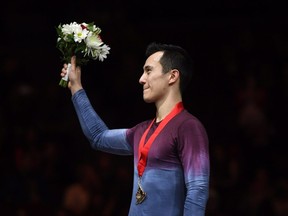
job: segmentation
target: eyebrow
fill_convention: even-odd
[[[150,70],[154,67],[147,65],[143,68],[144,70],[145,71]]]

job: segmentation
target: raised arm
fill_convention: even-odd
[[[71,91],[73,104],[83,132],[89,141],[91,145],[94,149],[110,153],[121,155],[129,155],[133,154],[133,149],[126,139],[126,133],[127,129],[116,129],[110,130],[98,115],[93,108],[87,96],[85,91],[82,86],[81,79],[81,68],[76,66],[76,57],[74,56],[71,60],[71,69],[68,74],[69,80],[68,86]],[[61,72],[62,77],[66,75],[68,66],[69,65],[65,64],[64,65]]]

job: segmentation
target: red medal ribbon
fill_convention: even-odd
[[[145,131],[141,138],[139,145],[139,149],[138,154],[139,154],[138,158],[139,158],[137,169],[138,169],[138,175],[141,177],[145,169],[147,162],[148,153],[151,146],[153,142],[157,136],[165,126],[170,120],[184,109],[183,103],[182,102],[178,102],[180,103],[177,103],[171,112],[161,121],[159,125],[153,133],[145,144],[145,140],[148,133],[148,132],[155,121],[155,117],[152,121],[148,127]]]

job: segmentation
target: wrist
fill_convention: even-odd
[[[72,95],[73,95],[78,91],[84,88],[80,85],[73,85],[75,86],[71,86],[70,89]]]

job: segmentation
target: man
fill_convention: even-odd
[[[179,46],[163,44],[151,43],[147,48],[146,52],[147,58],[143,68],[143,73],[139,80],[143,87],[143,98],[145,102],[156,104],[156,114],[154,119],[145,121],[129,129],[109,129],[93,109],[81,83],[81,68],[76,66],[76,57],[71,58],[72,65],[69,75],[69,87],[72,94],[72,100],[84,134],[88,139],[94,149],[118,155],[134,155],[134,175],[133,192],[128,216],[199,216],[204,216],[208,198],[210,169],[209,158],[208,139],[205,129],[199,120],[185,109],[182,100],[182,95],[191,78],[192,68],[192,62],[186,51]],[[62,78],[67,72],[67,64],[64,64],[61,73]]]

